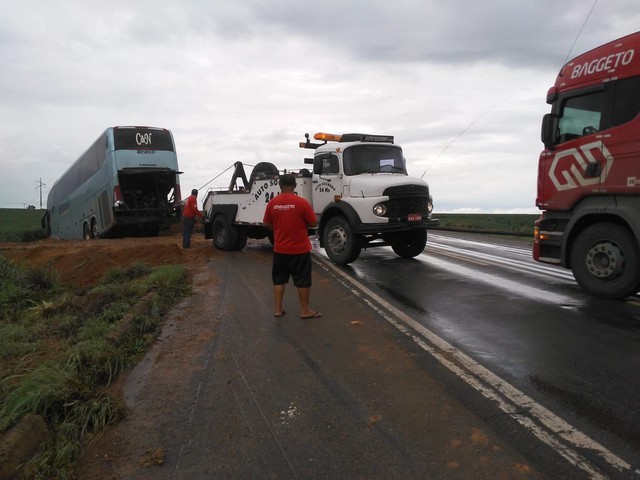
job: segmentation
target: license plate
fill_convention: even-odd
[[[422,218],[421,214],[409,214],[408,217],[408,221],[418,221],[422,220]]]

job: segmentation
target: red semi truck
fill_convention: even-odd
[[[577,283],[590,294],[603,298],[620,298],[636,293],[640,286],[640,32],[636,32],[580,55],[563,66],[547,96],[552,111],[543,117],[541,137],[545,147],[539,158],[536,206],[543,212],[536,223],[533,256],[536,261],[561,265],[572,270]]]

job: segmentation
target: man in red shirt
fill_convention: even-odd
[[[190,241],[197,215],[202,218],[203,214],[198,210],[197,201],[198,189],[193,189],[190,196],[186,200],[184,204],[182,213],[183,225],[183,248],[190,248]]]
[[[312,266],[311,255],[312,246],[308,234],[308,229],[317,228],[317,219],[312,207],[307,200],[295,194],[296,178],[290,174],[283,174],[279,182],[281,193],[272,199],[266,207],[263,222],[266,227],[273,230],[274,236],[274,253],[272,271],[275,304],[274,311],[274,317],[280,317],[286,313],[283,307],[283,300],[286,284],[291,276],[297,289],[300,306],[300,318],[306,319],[322,317],[320,313],[311,309],[309,305],[310,299],[311,277]]]

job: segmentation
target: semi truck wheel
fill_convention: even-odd
[[[575,278],[579,285],[589,294],[602,298],[612,299],[621,298],[636,293],[640,280],[640,269],[638,264],[640,257],[636,241],[630,232],[617,224],[609,223],[601,223],[590,226],[579,235],[571,249],[571,267]]]
[[[234,249],[237,243],[237,229],[231,226],[223,215],[218,215],[213,219],[212,230],[212,234],[213,244],[217,249],[225,251],[235,250]]]
[[[403,258],[413,258],[423,252],[427,242],[427,232],[425,228],[420,230],[413,230],[401,235],[392,241],[391,244],[393,251],[399,256]]]
[[[331,261],[337,264],[344,265],[351,263],[357,259],[361,251],[361,242],[359,237],[353,233],[352,228],[344,217],[338,216],[331,218],[327,223],[323,233],[323,243],[326,252]]]

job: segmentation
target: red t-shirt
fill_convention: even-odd
[[[197,203],[197,199],[195,195],[190,195],[185,202],[183,208],[182,216],[188,218],[195,218],[196,215],[202,217],[202,213],[198,210]]]
[[[285,254],[299,254],[309,252],[312,248],[308,233],[308,227],[317,225],[317,218],[310,203],[305,199],[293,193],[280,193],[269,202],[265,210],[263,223],[272,225],[274,233],[274,252]]]

